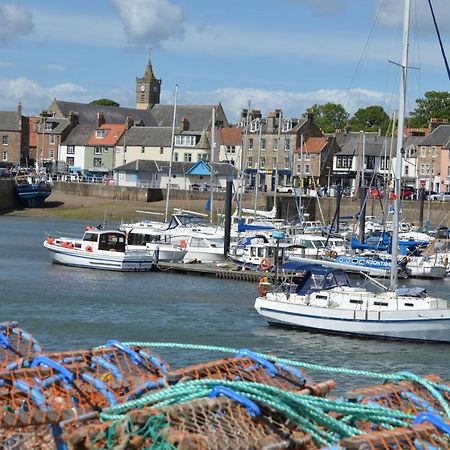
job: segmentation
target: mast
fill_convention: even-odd
[[[211,150],[210,173],[210,222],[213,223],[213,185],[214,179],[213,168],[213,164],[215,156],[215,124],[216,120],[215,115],[216,111],[214,106],[212,111],[212,115],[211,138]]]
[[[257,216],[258,196],[259,189],[261,182],[260,166],[261,158],[261,153],[262,131],[262,123],[258,120],[260,119],[255,119],[255,124],[257,124],[259,129],[259,141],[258,145],[257,164],[257,171],[255,175],[255,185],[254,208],[254,218],[258,217]]]
[[[177,97],[178,89],[178,83],[175,87],[174,101],[173,120],[172,124],[171,145],[171,153],[169,165],[168,181],[167,188],[166,196],[165,215],[165,223],[168,219],[168,210],[170,191],[170,184],[172,173],[172,165],[174,153],[175,128],[176,120]]]
[[[276,211],[277,204],[277,200],[278,180],[278,168],[279,156],[281,145],[281,136],[282,116],[282,112],[281,109],[279,113],[278,124],[278,148],[276,156],[275,169],[275,176],[273,205]]]
[[[402,164],[403,142],[403,136],[405,113],[406,90],[407,84],[408,59],[409,39],[409,26],[410,18],[411,0],[405,0],[404,7],[403,35],[402,56],[400,67],[401,72],[400,81],[399,104],[398,115],[396,153],[396,160],[394,178],[395,199],[394,210],[392,240],[391,239],[392,248],[392,252],[390,286],[390,290],[396,290],[398,281],[397,274],[398,244],[399,217],[401,202],[401,174]]]

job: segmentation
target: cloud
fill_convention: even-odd
[[[11,4],[6,4],[4,5],[0,5],[0,45],[5,45],[24,35],[31,33],[34,27],[31,13],[26,9],[24,7]]]
[[[88,102],[92,100],[92,96],[84,88],[72,83],[68,82],[49,87],[45,87],[36,82],[25,77],[13,79],[8,79],[0,78],[0,103],[4,110],[15,110],[19,101],[22,102],[25,114],[36,114],[49,106],[54,97],[70,101]]]
[[[380,12],[379,23],[384,26],[389,28],[400,27],[403,21],[404,7],[404,3],[397,0],[375,0],[377,12],[382,4],[384,6]],[[411,27],[417,27],[420,33],[430,34],[435,32],[435,30],[429,6],[427,1],[416,2],[412,4],[410,17]],[[450,8],[448,8],[448,0],[434,0],[433,4],[433,8],[440,31],[443,35],[449,33],[448,27],[444,26],[450,22]]]
[[[193,92],[181,93],[179,102],[189,104],[221,103],[229,120],[234,123],[238,120],[241,109],[247,107],[250,99],[252,108],[259,109],[265,115],[277,108],[282,109],[285,115],[292,117],[301,117],[308,107],[316,103],[321,104],[331,102],[342,104],[351,115],[360,108],[375,105],[382,106],[388,113],[394,107],[396,99],[392,97],[387,97],[385,92],[376,91],[357,88],[349,92],[345,90],[325,89],[303,92],[294,92],[282,90],[267,90],[247,88],[242,89],[224,88],[212,91],[202,92]],[[173,100],[173,94],[169,92],[163,92],[162,101],[169,103]]]
[[[128,0],[112,0],[113,4],[117,9],[123,24],[129,43],[134,45],[155,46],[170,38],[182,36],[184,31],[184,18],[181,8],[167,0],[135,0],[131,2]]]

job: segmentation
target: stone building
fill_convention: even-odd
[[[136,77],[136,109],[143,109],[147,110],[152,108],[156,104],[160,104],[161,83],[161,79],[157,79],[154,74],[153,69],[150,58],[149,58],[144,75],[142,78]]]
[[[29,157],[28,151],[29,145],[29,125],[28,118],[22,115],[22,107],[20,102],[16,111],[0,111],[0,126],[1,144],[0,165],[4,167],[10,166],[27,165]]]

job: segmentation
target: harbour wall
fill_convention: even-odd
[[[309,220],[319,220],[329,224],[333,219],[336,209],[336,198],[330,197],[326,198],[302,197],[302,205],[304,212],[309,213]],[[429,203],[425,200],[423,218],[425,226],[428,216],[433,225],[437,226],[441,225],[450,226],[450,202],[443,202],[433,201]],[[404,200],[402,203],[400,219],[415,225],[419,225],[420,208],[420,201],[416,200]],[[279,217],[285,218],[295,216],[297,209],[294,196],[284,196],[277,200],[277,206]],[[341,199],[340,213],[340,217],[354,217],[360,212],[360,200],[356,198],[350,198],[346,197]],[[376,216],[381,218],[385,209],[385,205],[381,203],[379,199],[368,199],[366,205],[366,216]],[[267,201],[267,207],[271,208],[274,199],[268,196]],[[389,215],[387,221],[392,220],[392,216]]]
[[[6,211],[15,209],[17,206],[17,200],[15,191],[14,186],[14,182],[11,180],[0,180],[0,211]]]

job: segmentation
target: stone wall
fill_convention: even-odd
[[[336,198],[320,198],[302,197],[302,205],[305,212],[309,213],[309,220],[322,220],[322,215],[325,223],[329,223],[333,218],[336,208]],[[431,223],[436,226],[441,225],[450,226],[450,202],[424,202],[424,223],[426,222],[429,208],[429,215]],[[401,218],[407,222],[419,225],[420,206],[420,202],[416,200],[406,200],[402,202],[402,209]],[[295,196],[281,196],[277,198],[278,214],[280,218],[293,217],[296,213]],[[360,203],[359,199],[349,198],[343,198],[341,202],[340,216],[350,216],[355,217],[360,209]],[[385,207],[378,199],[368,199],[366,206],[366,216],[373,215],[381,218],[382,212]],[[267,201],[267,207],[270,208],[273,202],[273,198],[268,196]]]
[[[15,209],[17,206],[17,200],[15,191],[14,186],[14,182],[11,180],[0,180],[0,211],[5,211]]]

